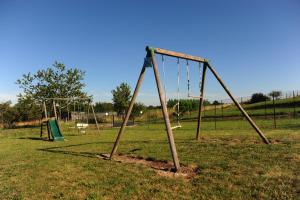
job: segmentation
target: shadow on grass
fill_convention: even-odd
[[[81,146],[96,144],[111,144],[112,147],[114,143],[115,142],[91,142],[87,143],[77,144],[62,146],[55,147],[41,148],[36,150],[46,152],[52,153],[56,153],[69,155],[76,156],[88,157],[93,158],[97,157],[100,153],[99,152],[95,153],[80,151],[72,151],[64,150],[64,148],[76,147]],[[123,145],[136,143],[146,143],[146,144],[150,143],[168,144],[167,140],[152,140],[148,141],[122,141],[122,142]],[[142,150],[141,148],[134,148],[136,149],[129,150],[128,153],[131,153]],[[175,142],[178,143],[190,143],[188,139],[187,141],[179,142]]]
[[[48,141],[52,141],[47,139],[49,138],[32,137],[20,137],[16,139],[29,140],[35,140]]]
[[[87,157],[94,158],[100,153],[83,152],[70,151],[66,150],[61,150],[64,148],[74,147],[87,145],[94,144],[112,144],[112,142],[92,142],[88,143],[78,144],[62,146],[56,147],[42,148],[36,150],[45,152],[54,153],[69,155],[76,156]]]

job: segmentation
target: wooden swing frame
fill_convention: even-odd
[[[46,101],[52,101],[52,105],[54,114],[54,118],[58,121],[58,125],[60,126],[59,121],[59,119],[57,115],[56,104],[57,101],[88,101],[88,116],[89,114],[89,109],[91,108],[96,125],[98,131],[100,134],[100,128],[97,119],[94,109],[93,105],[91,103],[91,98],[75,97],[73,98],[46,98],[43,102],[43,109],[42,109],[44,113],[45,119],[42,119],[41,121],[41,125],[40,136],[42,139],[43,133],[43,125],[45,125],[48,120],[49,119],[47,110]],[[50,141],[50,135],[48,130],[48,138]],[[69,114],[69,108],[67,108],[68,112],[68,116]],[[47,126],[47,130],[49,129]]]
[[[203,63],[203,67],[201,84],[199,101],[199,105],[197,125],[196,138],[199,142],[200,139],[202,110],[204,99],[204,86],[206,73],[207,69],[209,69],[226,92],[241,112],[261,138],[265,144],[270,144],[269,140],[265,137],[263,133],[247,113],[233,96],[222,80],[210,64],[209,61],[203,58],[194,56],[172,51],[167,50],[159,48],[155,48],[147,46],[146,49],[147,54],[141,71],[129,106],[126,113],[126,117],[125,117],[114,144],[112,151],[110,155],[110,159],[112,159],[117,150],[122,134],[123,134],[137,96],[145,74],[146,68],[153,68],[159,97],[162,110],[167,133],[169,145],[171,152],[172,158],[174,163],[174,167],[176,172],[180,170],[180,164],[178,158],[176,147],[166,104],[164,96],[165,96],[163,88],[161,83],[159,74],[158,67],[155,56],[157,54],[173,57],[180,59],[184,59],[201,63]]]

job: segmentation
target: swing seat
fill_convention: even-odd
[[[85,133],[85,130],[88,126],[88,124],[84,123],[77,123],[76,126],[78,130],[79,131]]]
[[[183,127],[180,125],[175,126],[171,127],[172,130],[175,129]]]

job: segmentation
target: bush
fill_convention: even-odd
[[[270,100],[270,98],[262,93],[254,93],[254,95],[253,93],[249,102],[250,103],[254,103],[263,102],[269,100]]]
[[[4,108],[6,109],[2,110],[2,117],[3,127],[6,128],[13,128],[15,126],[15,122],[19,121],[18,120],[18,116],[19,117],[17,112],[15,108],[10,106],[10,105],[6,107]]]
[[[282,92],[280,91],[271,91],[269,94],[270,97],[275,97],[273,98],[277,99],[282,96]]]

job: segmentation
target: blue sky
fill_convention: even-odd
[[[247,96],[254,92],[268,92],[275,89],[286,90],[300,89],[300,1],[296,0],[263,0],[217,1],[212,0],[202,1],[198,0],[148,1],[139,0],[117,1],[84,1],[72,0],[31,1],[0,0],[0,102],[9,99],[16,101],[16,96],[20,91],[15,82],[22,74],[50,66],[56,61],[62,62],[69,67],[77,67],[86,71],[86,91],[94,96],[95,100],[110,101],[111,97],[110,91],[123,81],[127,82],[134,88],[145,54],[145,46],[148,45],[183,52],[208,58],[235,96]],[[158,100],[152,69],[148,69],[138,100],[148,104],[157,104]],[[176,89],[176,64],[174,60],[166,58],[166,68],[167,76],[166,80],[167,93],[169,97],[174,97]],[[207,81],[206,97],[210,99],[228,98],[209,73]],[[181,91],[181,96],[186,97],[186,81],[184,68],[182,68]],[[197,94],[197,73],[193,67],[192,83],[193,93]]]

